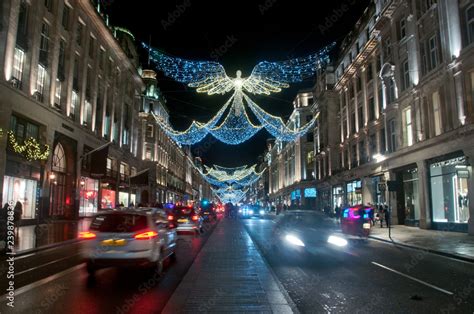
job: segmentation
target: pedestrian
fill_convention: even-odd
[[[338,221],[340,220],[341,212],[341,207],[340,209],[339,205],[336,205],[334,212],[335,212],[335,216]]]
[[[383,222],[385,215],[384,211],[385,213],[384,206],[381,204],[380,203],[378,209],[379,213],[380,227],[383,228]]]
[[[373,227],[375,224],[375,217],[374,208],[371,203],[368,203],[369,213],[368,212],[370,220]]]
[[[14,227],[16,235],[18,238],[19,228],[19,222],[21,219],[23,213],[22,204],[20,201],[17,201],[14,207]]]
[[[390,220],[390,212],[391,212],[388,206],[386,204],[384,210],[386,225],[386,227],[389,228]]]

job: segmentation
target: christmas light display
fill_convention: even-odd
[[[234,203],[234,204],[238,203],[245,198],[246,195],[249,189],[241,190],[243,189],[235,189],[232,187],[226,187],[228,188],[212,189],[212,190],[215,196],[219,198],[219,200],[223,203]]]
[[[45,144],[42,148],[36,139],[31,137],[24,140],[23,144],[18,143],[13,132],[9,130],[8,135],[9,143],[15,153],[21,154],[29,161],[46,160],[50,153],[50,149],[49,145]]]
[[[316,118],[312,120],[303,127],[288,128],[280,117],[273,116],[262,109],[247,96],[244,91],[254,94],[267,94],[280,92],[282,88],[288,88],[290,83],[299,82],[312,75],[329,61],[328,53],[335,44],[327,46],[318,52],[307,57],[292,59],[280,62],[260,62],[253,70],[249,77],[243,79],[240,69],[236,74],[235,78],[228,77],[222,65],[216,62],[192,61],[169,56],[144,44],[142,45],[150,51],[150,59],[156,63],[157,67],[167,75],[179,82],[185,83],[190,87],[196,88],[197,92],[210,94],[224,94],[234,90],[233,95],[215,116],[206,124],[194,121],[188,129],[182,132],[175,131],[171,126],[165,124],[164,131],[180,145],[191,145],[202,141],[206,135],[210,134],[220,141],[232,145],[243,143],[252,137],[260,130],[264,128],[278,140],[283,141],[293,141],[313,128]],[[247,102],[248,107],[256,117],[260,125],[253,124],[249,118],[243,100]],[[230,105],[229,111],[222,123],[218,123]]]
[[[301,82],[306,78],[314,75],[316,71],[329,62],[329,52],[334,47],[334,43],[325,47],[318,52],[302,58],[298,58],[277,62],[272,62],[264,61],[257,64],[249,77],[243,78],[240,70],[236,72],[236,78],[231,78],[227,75],[223,66],[217,62],[199,61],[192,61],[167,55],[151,47],[144,43],[141,44],[149,51],[150,58],[158,67],[162,71],[168,76],[179,82],[188,84],[189,87],[197,88],[197,92],[212,94],[224,94],[235,89],[243,89],[248,92],[254,94],[264,94],[268,95],[273,92],[280,92],[282,88],[288,88],[290,83]]]
[[[215,166],[212,168],[205,166],[206,173],[201,173],[202,175],[210,184],[220,188],[227,188],[232,187],[235,189],[246,187],[256,182],[261,176],[263,172],[256,172],[256,164],[250,167],[246,166],[235,168],[226,168]]]

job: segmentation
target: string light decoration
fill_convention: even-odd
[[[49,157],[50,149],[49,145],[44,144],[42,148],[36,139],[31,137],[24,140],[23,144],[18,143],[13,132],[9,130],[8,135],[9,142],[14,152],[23,155],[28,161],[32,161],[45,160]]]
[[[242,78],[242,72],[238,70],[235,78],[231,78],[227,75],[223,66],[217,62],[203,61],[193,61],[170,56],[158,50],[151,47],[145,43],[142,43],[143,47],[149,51],[150,58],[165,75],[171,77],[177,81],[186,84],[190,87],[196,88],[198,93],[206,93],[210,95],[217,94],[224,94],[235,89],[243,89],[248,92],[254,94],[268,94],[280,92],[282,88],[288,88],[290,83],[296,83],[314,75],[318,69],[320,69],[329,62],[329,52],[334,48],[335,43],[330,44],[319,51],[306,57],[291,59],[285,61],[273,62],[264,61],[257,64],[252,71],[251,75],[246,78]]]
[[[212,168],[205,166],[206,173],[201,173],[204,178],[212,185],[222,188],[227,188],[231,186],[235,188],[242,188],[250,185],[256,182],[261,176],[264,172],[256,172],[256,165],[249,167],[247,166],[235,168],[219,168],[217,165]]]
[[[301,82],[306,78],[312,76],[320,69],[329,62],[329,53],[334,44],[325,47],[318,52],[303,58],[299,58],[278,62],[272,62],[264,61],[257,64],[249,77],[243,79],[241,70],[236,72],[236,78],[230,78],[226,73],[223,66],[216,62],[194,61],[169,56],[143,43],[144,47],[149,50],[150,58],[164,74],[197,90],[198,93],[206,93],[210,95],[234,92],[227,102],[211,120],[205,124],[194,121],[188,129],[182,132],[175,131],[171,126],[165,124],[164,131],[180,145],[193,145],[203,140],[206,135],[210,134],[226,144],[235,145],[243,143],[252,137],[259,131],[264,128],[278,140],[283,141],[292,141],[303,135],[313,128],[316,118],[312,120],[303,127],[291,129],[287,127],[282,119],[266,112],[251,100],[245,93],[270,95],[268,94],[280,92],[284,88],[288,88],[290,83]],[[243,100],[247,102],[249,108],[257,118],[261,125],[254,125],[249,118]],[[220,125],[218,123],[230,105],[229,113]]]
[[[238,203],[243,199],[244,199],[249,190],[250,189],[241,190],[243,189],[235,189],[232,187],[227,187],[229,188],[212,189],[213,192],[216,197],[223,203],[234,203],[234,204]]]

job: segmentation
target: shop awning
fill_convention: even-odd
[[[139,172],[135,175],[130,177],[130,184],[131,186],[135,186],[148,185],[149,183],[149,169],[146,169]]]

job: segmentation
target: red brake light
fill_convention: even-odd
[[[154,238],[158,236],[158,233],[154,231],[147,231],[145,232],[136,234],[135,236],[134,234],[134,238],[138,240],[146,240]]]
[[[82,232],[79,233],[79,238],[82,239],[91,239],[96,238],[96,234],[92,232],[86,231]]]
[[[173,215],[168,215],[168,218],[166,218],[170,221],[171,221],[175,218],[174,217]]]
[[[192,218],[193,221],[197,221],[199,217],[197,216],[199,215],[193,215]]]

